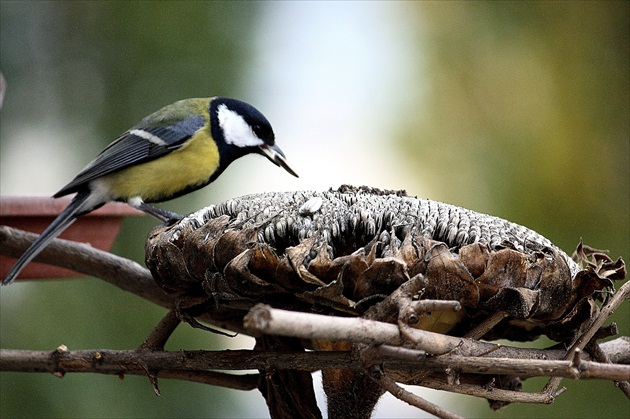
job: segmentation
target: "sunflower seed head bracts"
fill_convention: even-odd
[[[258,194],[237,198],[199,210],[172,226],[155,228],[147,243],[147,265],[160,285],[168,292],[209,301],[202,310],[247,310],[257,302],[267,302],[277,307],[301,310],[328,310],[361,316],[368,308],[411,280],[420,284],[419,298],[459,300],[469,316],[459,326],[462,334],[477,322],[476,314],[502,310],[512,316],[493,332],[492,336],[525,341],[543,333],[561,340],[572,334],[590,312],[596,292],[612,285],[611,279],[621,279],[626,272],[622,260],[615,262],[600,253],[596,263],[585,262],[584,269],[542,235],[515,223],[455,206],[406,196],[402,191],[383,191],[371,188],[344,186],[327,192],[294,192]],[[580,245],[578,255],[581,261],[587,261],[594,251]]]

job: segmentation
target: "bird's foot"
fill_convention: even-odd
[[[177,213],[160,208],[143,202],[133,206],[137,207],[136,208],[154,217],[160,221],[164,223],[165,226],[170,226],[176,223],[181,220],[184,216]]]

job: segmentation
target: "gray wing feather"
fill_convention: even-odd
[[[69,183],[53,196],[60,197],[78,191],[89,182],[100,177],[136,164],[147,162],[158,158],[178,149],[201,128],[205,125],[206,121],[204,117],[200,115],[188,118],[178,123],[164,127],[142,128],[142,130],[159,138],[164,144],[158,144],[131,133],[135,127],[126,132],[119,137],[106,148]]]

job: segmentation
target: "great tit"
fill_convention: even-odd
[[[76,193],[70,204],[45,230],[31,245],[11,269],[1,284],[8,285],[13,281],[24,267],[47,245],[79,217],[96,209],[111,201],[122,201],[167,223],[180,219],[181,215],[147,204],[172,199],[203,187],[215,180],[234,160],[251,153],[261,154],[294,176],[298,176],[289,166],[282,151],[275,144],[274,133],[268,120],[253,106],[238,100],[220,97],[184,99],[167,106],[150,115],[120,136],[106,148],[69,183],[52,197],[56,198]]]

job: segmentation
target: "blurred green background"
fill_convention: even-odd
[[[251,102],[272,121],[278,142],[301,177],[296,180],[261,158],[249,157],[234,163],[218,181],[201,191],[163,205],[182,214],[234,196],[271,190],[324,189],[348,183],[407,190],[410,194],[444,201],[506,218],[537,230],[571,254],[579,240],[630,260],[629,2],[210,2],[0,1],[0,67],[9,85],[0,116],[0,186],[2,195],[53,195],[116,136],[159,107],[186,97],[225,95]],[[265,417],[265,403],[256,392],[239,392],[184,382],[160,381],[163,397],[155,397],[146,378],[71,374],[60,380],[50,375],[0,373],[0,417]],[[137,347],[165,311],[94,279],[15,284],[0,291],[0,347],[51,350],[63,343],[72,349]],[[629,417],[629,402],[610,382],[564,381],[569,390],[551,406],[511,405],[496,413],[489,410],[485,401],[430,391],[418,393],[466,417]],[[250,348],[251,340],[223,338],[181,326],[167,349]],[[126,221],[113,252],[142,262],[144,240],[154,222],[147,218]],[[389,398],[379,404],[378,417],[416,417],[421,413]],[[613,316],[624,335],[630,335],[629,304]],[[545,380],[527,380],[525,389],[537,392]]]

